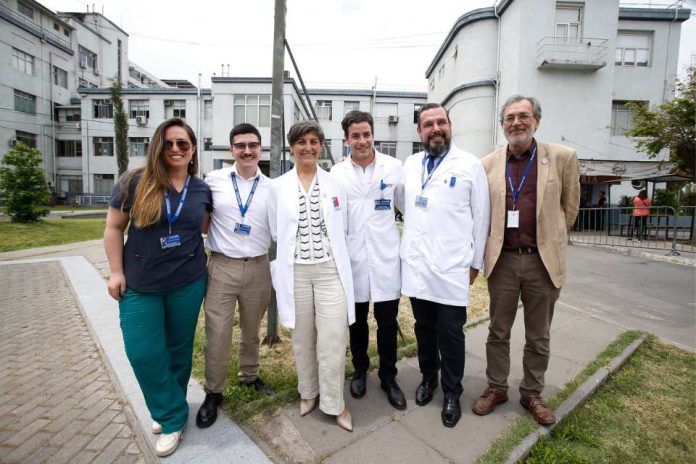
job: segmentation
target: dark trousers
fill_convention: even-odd
[[[415,298],[410,298],[415,320],[415,331],[420,371],[423,377],[433,379],[437,378],[438,370],[441,370],[441,384],[445,397],[459,398],[464,390],[461,383],[463,378],[465,359],[465,338],[463,328],[467,317],[466,306],[452,306]]]
[[[395,378],[398,371],[396,367],[397,353],[397,340],[398,324],[397,319],[399,299],[374,303],[374,314],[377,324],[377,346],[379,357],[379,364],[378,377],[383,380],[391,380]],[[369,340],[369,330],[367,321],[369,308],[369,302],[355,303],[355,313],[356,319],[355,323],[349,326],[350,340],[350,348],[352,356],[352,362],[356,373],[366,373],[370,366],[370,360],[367,352]]]

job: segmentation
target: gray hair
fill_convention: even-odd
[[[540,121],[542,113],[541,106],[539,102],[536,98],[529,96],[517,95],[513,95],[507,99],[501,108],[499,117],[501,124],[504,120],[505,112],[508,107],[513,104],[525,100],[531,102],[533,115],[537,121]]]
[[[305,120],[307,121],[302,121],[295,124],[289,129],[287,136],[288,142],[290,146],[294,145],[301,138],[311,133],[315,134],[319,139],[320,143],[323,145],[325,141],[325,135],[320,125],[316,122],[312,120]]]

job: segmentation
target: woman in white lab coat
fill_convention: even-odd
[[[272,235],[277,244],[277,259],[271,262],[272,281],[276,290],[278,310],[281,323],[286,327],[293,329],[292,341],[298,376],[298,390],[300,394],[300,412],[304,417],[318,405],[324,413],[336,416],[337,425],[352,432],[352,420],[343,399],[346,341],[349,324],[354,322],[354,296],[352,275],[345,239],[347,220],[345,195],[339,185],[317,163],[325,138],[321,128],[315,121],[303,121],[292,126],[288,133],[288,141],[295,160],[295,168],[275,180],[269,199],[268,209]]]

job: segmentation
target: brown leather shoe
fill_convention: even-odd
[[[543,402],[540,396],[530,395],[522,395],[520,399],[520,404],[531,413],[535,420],[541,425],[546,426],[554,424],[556,422],[556,418],[552,410],[549,409]]]
[[[506,402],[508,398],[506,391],[493,387],[489,386],[484,392],[473,404],[471,409],[475,414],[483,416],[488,414],[494,410],[497,405]]]

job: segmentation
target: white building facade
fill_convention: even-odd
[[[539,98],[543,111],[541,124],[537,136],[540,140],[561,143],[576,149],[581,163],[583,193],[588,204],[594,204],[598,190],[607,188],[592,185],[635,178],[645,178],[658,172],[657,163],[634,149],[632,140],[622,135],[630,125],[630,110],[623,105],[630,101],[643,102],[651,107],[673,98],[676,74],[681,23],[689,18],[691,11],[684,9],[625,8],[616,0],[556,1],[552,0],[502,0],[494,7],[478,9],[465,14],[457,20],[426,72],[429,100],[441,102],[449,110],[453,123],[453,140],[460,146],[481,157],[505,143],[498,116],[501,103],[514,94],[530,95]],[[615,190],[615,200],[622,193],[631,193],[631,189],[625,185]]]

